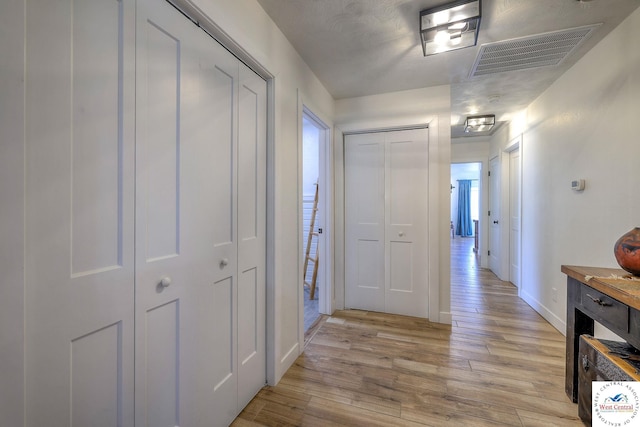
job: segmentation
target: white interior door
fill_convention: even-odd
[[[345,299],[347,307],[424,317],[428,317],[427,236],[428,143],[426,129],[351,135],[346,136],[345,146],[346,282]]]
[[[490,159],[489,172],[489,204],[490,208],[489,223],[489,268],[497,275],[500,271],[499,259],[500,247],[500,228],[499,224],[500,202],[500,165],[499,156]]]
[[[226,426],[265,382],[265,198],[266,83],[164,1],[140,0],[136,11],[133,1],[88,0],[72,2],[27,2],[26,128],[25,269],[25,414],[27,426],[71,425],[78,426]]]
[[[213,282],[213,248],[211,244],[214,232],[211,219],[214,214],[212,197],[215,187],[200,195],[195,189],[211,183],[213,170],[207,167],[213,151],[206,143],[204,133],[197,135],[188,122],[200,117],[205,126],[214,120],[209,111],[196,112],[200,104],[200,92],[208,83],[200,73],[200,51],[203,47],[202,35],[166,2],[139,1],[138,5],[137,106],[136,189],[136,384],[136,424],[143,426],[172,426],[185,425],[207,417],[204,399],[211,396],[212,364],[203,369],[203,360],[210,356],[212,343],[205,323],[199,325],[206,315],[203,305],[212,301],[212,295],[203,295]],[[229,196],[219,202],[227,207],[227,217],[231,215]],[[230,157],[229,148],[221,147],[221,156]],[[210,264],[211,270],[207,271],[201,259]],[[228,122],[222,129],[231,129],[233,124]],[[217,218],[218,224],[223,224],[226,218]],[[228,263],[235,267],[235,256]]]
[[[346,307],[385,312],[385,140],[385,133],[347,135],[345,139],[345,302]]]
[[[428,186],[428,146],[426,129],[391,132],[386,134],[385,191],[385,226],[385,312],[428,318],[428,286],[427,266],[428,254],[427,240]]]
[[[240,62],[239,87],[238,175],[238,321],[238,348],[237,352],[238,374],[238,412],[247,405],[256,394],[266,383],[266,137],[266,82],[247,67]]]
[[[28,41],[26,53],[26,166],[25,365],[25,426],[132,426],[134,422],[134,255],[133,250],[134,204],[134,9],[132,1],[87,0],[75,2],[26,2],[26,37]]]
[[[138,42],[137,229],[136,312],[138,329],[136,342],[137,422],[145,426],[209,426],[228,425],[265,382],[265,189],[266,83],[166,2],[139,1]]]
[[[509,182],[510,190],[510,281],[519,288],[520,286],[520,229],[521,220],[520,216],[521,208],[520,190],[521,186],[520,161],[520,149],[510,152],[510,178]]]

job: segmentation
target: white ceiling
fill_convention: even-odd
[[[640,5],[640,0],[482,0],[482,16],[477,46],[427,57],[423,56],[419,35],[419,15],[421,10],[448,3],[448,0],[257,0],[290,41],[334,98],[338,99],[450,84],[452,108],[452,137],[465,136],[461,126],[466,116],[476,114],[495,114],[499,124],[510,120],[510,113],[521,110],[529,104],[565,71]],[[505,72],[470,78],[469,75],[481,45],[597,23],[602,24],[579,48],[560,65],[526,70]]]

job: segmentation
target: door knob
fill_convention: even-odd
[[[406,234],[402,231],[400,231],[398,234],[399,237],[402,237]]]
[[[162,278],[159,284],[162,288],[166,288],[170,286],[172,281],[170,277],[166,277]]]
[[[493,222],[494,224],[498,224],[498,220],[494,220]]]
[[[229,261],[228,258],[224,258],[220,260],[220,268],[223,268],[228,265]]]

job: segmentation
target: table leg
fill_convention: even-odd
[[[567,395],[574,402],[578,402],[578,387],[579,339],[580,335],[585,334],[593,335],[594,331],[594,320],[576,308],[580,305],[580,288],[583,284],[568,276],[567,285],[567,289],[566,352],[565,391]]]

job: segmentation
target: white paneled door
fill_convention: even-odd
[[[265,382],[265,193],[266,83],[166,2],[144,0],[138,3],[138,33],[136,245],[136,317],[138,326],[136,340],[137,424],[151,427],[228,425]]]
[[[25,361],[25,425],[30,427],[53,426],[133,426],[134,416],[134,85],[134,2],[110,0],[26,2],[26,163]]]
[[[238,132],[238,213],[237,217],[238,265],[238,296],[236,308],[238,328],[236,358],[238,377],[238,392],[237,413],[246,406],[266,382],[266,175],[267,95],[266,82],[243,64],[239,63],[238,115],[239,119]]]
[[[520,287],[520,243],[521,203],[520,193],[521,191],[520,154],[520,149],[510,152],[509,159],[510,167],[509,171],[510,175],[509,182],[510,191],[509,195],[510,217],[510,270],[509,279],[516,287]]]
[[[498,156],[490,159],[489,172],[489,204],[490,208],[489,221],[489,251],[488,255],[489,259],[489,267],[497,276],[500,272],[500,258],[499,256],[501,248],[500,242],[501,236],[500,231],[501,231],[499,222],[500,210],[500,161]]]
[[[92,0],[27,2],[26,169],[25,412],[27,426],[160,426],[227,426],[265,383],[266,83],[165,1]]]
[[[346,228],[345,254],[346,274],[345,300],[347,307],[368,310],[424,317],[428,317],[428,236],[427,232],[428,182],[428,135],[426,129],[347,135],[345,139],[345,206]]]

